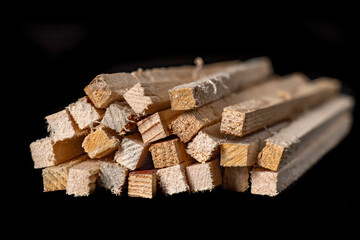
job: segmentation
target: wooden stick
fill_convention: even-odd
[[[180,141],[179,138],[174,138],[176,139],[172,139],[159,142],[151,144],[149,148],[155,168],[163,168],[172,166],[180,164],[183,162],[189,162],[190,160],[190,156],[186,153],[185,148],[185,144]]]
[[[56,191],[60,190],[64,190],[66,189],[69,170],[72,167],[86,160],[88,160],[88,156],[87,155],[83,155],[83,156],[78,157],[69,161],[56,166],[49,167],[42,170],[44,192]]]
[[[177,118],[177,117],[183,113],[183,111],[174,111],[170,109],[168,109],[153,114],[149,116],[144,119],[137,122],[138,130],[141,134],[144,143],[151,143],[159,140],[169,136],[172,134],[170,127],[171,122]]]
[[[275,79],[258,85],[240,92],[231,95],[205,105],[197,109],[187,111],[175,119],[171,124],[171,130],[179,137],[182,142],[188,142],[203,128],[221,121],[221,115],[224,107],[251,99],[255,96],[260,96],[268,94],[272,94],[277,91],[283,90],[284,91],[291,91],[303,85],[307,82],[308,78],[302,74],[295,73],[290,75]]]
[[[157,181],[156,168],[151,170],[134,171],[129,174],[128,183],[128,195],[131,197],[153,198],[156,194],[157,186]]]
[[[298,148],[303,148],[312,143],[314,137],[320,133],[326,124],[342,113],[351,110],[354,105],[354,100],[350,97],[340,96],[326,102],[309,112],[307,112],[295,120],[287,127],[283,129],[278,133],[266,140],[266,145],[259,155],[258,164],[261,167],[275,171],[283,164],[293,157],[293,153],[300,150]]]
[[[104,188],[109,190],[114,194],[118,196],[120,196],[125,188],[129,171],[128,169],[115,162],[111,161],[102,161],[100,165],[100,169],[98,181],[99,185]]]
[[[288,125],[288,122],[284,121],[274,125],[268,128],[257,131],[244,137],[233,137],[231,138],[228,134],[228,139],[224,139],[221,143],[221,155],[220,153],[221,158],[220,165],[224,167],[242,167],[253,166],[257,161],[257,157],[259,153],[265,145],[265,139],[266,139],[279,131]]]
[[[276,95],[262,97],[226,107],[222,113],[221,128],[220,127],[221,132],[238,136],[243,136],[269,125],[273,124],[284,119],[292,117],[295,114],[308,108],[318,104],[336,94],[340,88],[339,82],[333,79],[321,78],[310,84],[305,85],[302,87],[299,86],[295,91],[285,91],[280,94]]]
[[[134,134],[128,135],[123,138],[119,148],[115,155],[114,160],[123,166],[131,170],[136,170],[142,168],[152,167],[151,156],[149,150],[149,144],[142,143],[141,136],[138,132]]]
[[[193,82],[179,85],[169,90],[170,101],[172,110],[188,110],[199,107],[214,101],[239,90],[252,85],[257,84],[267,79],[268,76],[273,73],[271,62],[269,58],[263,57],[261,58],[257,58],[244,62],[224,71],[210,75]]]
[[[95,128],[93,132],[86,136],[82,144],[82,146],[91,159],[98,158],[100,158],[116,151],[120,143],[119,139],[112,134],[111,131],[104,126],[103,125],[99,125],[99,126]]]
[[[101,120],[104,115],[104,110],[96,108],[91,101],[87,96],[86,96],[79,99],[74,103],[71,104],[66,108],[69,113],[74,121],[75,121],[80,130],[83,130],[87,128],[91,128],[97,123]]]
[[[223,188],[227,190],[235,191],[240,192],[245,192],[249,187],[249,183],[250,173],[251,167],[225,167],[224,169],[223,184]]]
[[[263,168],[254,168],[251,172],[251,193],[262,195],[275,196],[284,190],[301,176],[305,172],[318,161],[329,151],[334,147],[347,135],[351,128],[352,118],[350,113],[345,113],[334,120],[330,126],[323,131],[312,140],[312,144],[310,144],[305,148],[298,152],[292,158],[287,164],[283,165],[276,171],[267,170]]]
[[[124,135],[127,133],[129,133],[137,131],[136,120],[137,120],[137,116],[136,114],[126,102],[119,102],[115,101],[114,103],[110,104],[110,105],[106,110],[105,114],[101,122],[103,125],[115,131],[120,135]]]
[[[74,195],[75,197],[82,196],[87,196],[94,192],[96,187],[96,182],[98,178],[98,175],[100,171],[100,166],[101,162],[97,160],[87,160],[69,169],[68,181],[66,188],[66,193],[69,195]]]
[[[187,162],[184,162],[179,165],[177,165],[160,169],[157,170],[157,174],[159,181],[160,188],[161,188],[163,193],[167,195],[171,195],[183,192],[185,192],[189,191],[189,186],[187,182],[186,176],[185,169],[188,164]]]
[[[222,180],[221,169],[219,163],[219,158],[211,160],[205,163],[195,163],[191,164],[186,167],[186,171],[187,181],[191,192],[207,191],[211,191],[216,187],[222,184]]]
[[[194,68],[179,68],[160,69],[149,71],[139,71],[134,74],[140,82],[136,84],[123,95],[126,101],[139,116],[147,116],[158,111],[170,108],[170,102],[168,90],[178,85],[191,82],[197,80],[197,76],[193,74]],[[234,66],[232,62],[228,64],[223,64],[224,69],[226,69],[230,66]],[[209,67],[204,72],[211,73],[215,71]],[[213,69],[219,70],[219,65]]]

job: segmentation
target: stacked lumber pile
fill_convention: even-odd
[[[341,85],[338,80],[325,77],[312,80],[300,72],[280,77],[274,74],[270,59],[263,57],[242,62],[234,61],[204,64],[200,58],[196,59],[195,66],[185,66],[139,70],[129,73],[99,74],[84,89],[87,94],[61,111],[45,117],[48,125],[49,136],[31,143],[30,148],[35,169],[42,169],[44,192],[65,190],[67,195],[88,196],[98,187],[102,187],[117,195],[127,194],[131,197],[153,198],[160,190],[167,195],[189,192],[210,191],[219,186],[225,189],[240,192],[248,191],[254,194],[275,196],[284,190],[342,140],[350,130],[352,122],[351,112],[355,102],[351,97],[340,94]]]

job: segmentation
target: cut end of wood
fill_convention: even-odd
[[[157,175],[159,180],[160,187],[162,190],[164,194],[169,195],[177,194],[178,193],[185,192],[189,191],[189,186],[186,179],[185,167],[187,166],[187,163],[182,163],[182,164],[160,169],[157,171]]]
[[[225,143],[221,144],[221,158],[220,165],[224,167],[242,167],[251,166],[255,163],[250,162],[249,150],[250,146],[248,145],[244,145],[229,143]]]
[[[128,182],[128,195],[131,197],[136,197],[147,198],[151,199],[156,195],[157,185],[157,176],[156,172],[158,171],[154,170],[144,170],[131,172],[129,175]]]
[[[163,124],[162,120],[160,116],[160,112],[156,113],[155,113],[148,117],[144,119],[137,122],[138,130],[141,134],[143,142],[146,143],[151,143],[166,137],[170,135],[170,132],[167,126]]]
[[[284,155],[286,149],[282,146],[276,145],[272,143],[267,141],[265,146],[259,154],[257,164],[261,167],[272,170],[273,171],[277,171],[280,164],[281,160]]]
[[[241,137],[245,135],[244,127],[245,117],[246,117],[245,113],[240,112],[238,111],[234,111],[230,108],[224,108],[222,115],[220,130],[221,133],[228,134]]]
[[[112,93],[109,86],[107,84],[105,80],[105,75],[103,74],[99,74],[101,75],[96,76],[91,83],[87,86],[86,86],[84,90],[87,95],[91,100],[96,107],[99,108],[107,108],[110,103],[111,99]]]
[[[125,188],[129,171],[128,169],[115,162],[107,162],[103,161],[105,162],[101,162],[99,176],[99,185],[109,190],[114,194],[118,196],[120,196]]]
[[[224,169],[223,184],[223,188],[227,190],[235,191],[240,192],[245,192],[249,187],[250,168],[248,167],[225,167]]]
[[[194,92],[194,88],[184,88],[176,89],[178,88],[174,88],[169,90],[169,94],[171,105],[171,109],[176,111],[183,110],[187,110],[192,109],[197,107]]]
[[[252,194],[261,195],[265,195],[273,197],[277,195],[278,195],[277,187],[278,173],[262,169],[263,168],[254,168],[251,172],[251,192]]]
[[[42,139],[40,139],[30,144],[30,149],[32,157],[34,164],[34,168],[36,169],[48,167],[56,165],[55,156],[53,152],[53,147],[50,136]]]

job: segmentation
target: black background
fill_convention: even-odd
[[[356,37],[357,18],[340,8],[330,12],[324,10],[310,15],[307,11],[296,13],[291,10],[275,12],[271,10],[249,12],[239,6],[213,7],[211,11],[206,8],[196,8],[175,6],[165,10],[150,10],[145,7],[128,9],[120,8],[110,15],[103,9],[96,13],[64,20],[50,16],[43,18],[19,18],[8,27],[10,43],[5,47],[12,53],[7,61],[11,64],[7,70],[11,75],[8,81],[16,84],[6,88],[12,95],[11,101],[18,98],[21,111],[6,104],[6,110],[13,114],[4,124],[11,132],[8,148],[16,146],[6,161],[10,166],[3,170],[10,174],[4,192],[14,213],[12,221],[26,220],[31,222],[34,216],[42,216],[41,224],[50,224],[62,216],[71,222],[83,222],[126,225],[123,221],[136,221],[143,227],[154,221],[158,224],[171,225],[174,218],[189,218],[182,223],[176,222],[174,230],[202,224],[220,228],[230,225],[237,229],[246,221],[255,228],[261,228],[273,221],[272,217],[284,214],[288,216],[289,222],[292,217],[306,216],[308,221],[321,219],[325,216],[335,222],[349,219],[357,214],[359,197],[355,197],[359,188],[356,147],[358,109],[354,110],[355,124],[348,137],[288,189],[275,198],[226,191],[219,189],[209,192],[193,194],[184,193],[168,197],[159,194],[153,200],[130,198],[126,196],[117,197],[102,189],[97,189],[96,193],[87,198],[75,198],[62,192],[43,193],[41,170],[34,170],[29,148],[30,143],[47,135],[44,117],[60,110],[84,95],[83,88],[99,73],[125,72],[135,70],[139,67],[145,68],[192,64],[195,57],[201,56],[206,63],[237,59],[244,60],[259,56],[269,56],[273,62],[275,73],[282,75],[297,71],[305,73],[312,78],[327,76],[340,79],[344,85],[342,91],[357,98],[358,68]],[[99,220],[110,215],[115,216],[114,220],[108,222]],[[19,128],[13,128],[14,122]],[[156,221],[153,216],[160,216]],[[257,220],[249,220],[255,216]],[[145,219],[139,220],[140,215]]]

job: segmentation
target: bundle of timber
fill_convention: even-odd
[[[324,77],[312,81],[301,72],[283,76],[274,75],[270,58],[261,57],[242,62],[238,61],[222,62],[204,65],[201,58],[195,59],[195,66],[185,66],[139,70],[129,73],[100,74],[84,88],[86,94],[77,101],[68,105],[64,110],[45,117],[48,124],[49,136],[31,143],[30,148],[35,169],[42,169],[44,192],[65,190],[68,195],[87,196],[95,191],[96,187],[103,187],[118,195],[126,193],[131,197],[153,198],[159,190],[166,195],[188,192],[210,191],[217,187],[244,193],[248,189],[253,194],[275,196],[288,187],[343,139],[351,129],[354,101],[352,97],[340,94],[340,81]]]

